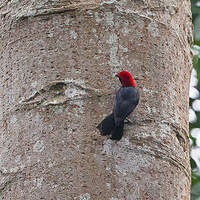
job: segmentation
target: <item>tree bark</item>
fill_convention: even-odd
[[[52,1],[5,0],[0,2],[0,57],[1,74],[0,79],[0,130],[1,136],[0,157],[0,189],[1,199],[41,199],[120,200],[162,199],[179,200],[189,199],[190,187],[190,172],[188,126],[188,97],[190,74],[192,67],[192,57],[190,51],[192,36],[190,2],[186,0],[182,1],[168,0],[151,1],[145,0],[116,0],[104,1],[100,0]],[[105,137],[100,136],[96,126],[112,109],[115,92],[120,86],[119,80],[115,80],[114,75],[121,70],[128,70],[136,80],[137,86],[140,92],[140,103],[131,118],[136,119],[136,124],[125,126],[124,137],[119,142],[115,142]]]

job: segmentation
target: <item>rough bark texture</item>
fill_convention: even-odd
[[[94,0],[76,0],[72,1],[64,0],[56,1],[0,0],[0,66],[1,70],[0,79],[0,191],[1,199],[43,199],[118,200],[142,200],[149,199],[184,200],[189,199],[190,185],[189,143],[188,136],[188,93],[190,74],[192,66],[190,47],[192,40],[190,2],[186,0],[112,0],[108,1]],[[131,117],[137,120],[135,125],[126,125],[124,136],[120,142],[114,142],[100,135],[96,128],[97,124],[111,111],[115,92],[119,85],[119,81],[114,78],[115,73],[124,69],[130,71],[137,80],[137,87],[140,91],[141,100],[139,106]]]

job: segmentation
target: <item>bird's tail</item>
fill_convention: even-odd
[[[113,113],[109,115],[97,126],[97,128],[100,132],[102,136],[108,135],[112,134],[111,133],[115,128],[114,114]]]
[[[123,134],[124,122],[121,123],[113,129],[111,138],[109,139],[116,140],[120,140],[122,138]]]

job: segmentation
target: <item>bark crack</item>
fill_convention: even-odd
[[[6,173],[7,175],[8,176],[3,178],[5,179],[1,179],[4,181],[0,184],[0,194],[2,194],[2,192],[12,184],[16,182],[17,182],[17,180],[22,178],[23,175],[23,177],[25,176],[23,172],[21,171],[16,172],[18,173]],[[3,174],[5,174],[4,172]],[[2,175],[2,172],[1,173]]]
[[[113,95],[113,92],[107,93],[103,92],[101,89],[97,89],[86,86],[81,80],[77,80],[67,79],[66,80],[62,80],[54,81],[51,82],[47,85],[36,91],[28,97],[24,98],[10,110],[11,113],[19,111],[30,110],[40,106],[47,106],[62,105],[75,101],[81,101],[91,99],[97,99],[101,97]]]
[[[37,164],[36,162],[35,164],[28,166],[15,172],[10,172],[10,170],[8,169],[4,172],[1,168],[0,171],[1,176],[4,176],[4,178],[1,177],[2,182],[0,184],[0,194],[7,188],[12,184],[16,182],[18,181],[16,180],[23,178],[21,177],[25,178],[25,170],[27,170],[29,168],[34,168],[38,165]]]
[[[179,142],[179,143],[182,147],[184,151],[185,153],[189,147],[188,146],[189,142],[189,138],[188,133],[185,129],[181,127],[177,124],[161,120],[160,122],[156,122],[156,120],[152,118],[146,118],[148,119],[138,120],[134,121],[140,126],[143,126],[144,124],[155,123],[160,124],[158,123],[165,124],[170,127],[175,134],[176,137]]]
[[[25,19],[31,17],[45,16],[47,15],[58,14],[68,12],[73,12],[77,10],[79,11],[91,9],[97,9],[95,8],[99,7],[99,3],[97,3],[91,2],[93,3],[87,2],[76,3],[65,5],[69,2],[63,1],[57,3],[46,5],[38,5],[34,6],[32,5],[27,8],[23,10],[19,10],[16,14],[12,15],[13,20],[17,20],[16,21]]]
[[[189,167],[185,167],[185,164],[183,164],[185,161],[186,160],[181,158],[183,157],[175,155],[177,153],[172,151],[174,150],[169,147],[170,146],[165,145],[161,142],[152,137],[147,137],[143,138],[143,137],[142,137],[135,136],[131,137],[132,143],[134,143],[138,146],[142,146],[144,148],[141,148],[138,150],[143,152],[143,153],[151,155],[157,158],[159,158],[165,160],[169,162],[183,171],[185,171],[184,172],[188,178],[190,178],[190,174]]]

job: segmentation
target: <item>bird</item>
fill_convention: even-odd
[[[118,90],[115,97],[113,110],[112,113],[105,118],[101,122],[97,127],[97,128],[102,136],[111,135],[110,139],[119,141],[122,138],[123,134],[124,122],[127,117],[131,114],[138,104],[139,102],[139,92],[136,88],[136,86],[131,74],[127,71],[122,71],[115,75],[119,78],[119,79],[121,83],[121,87]]]

